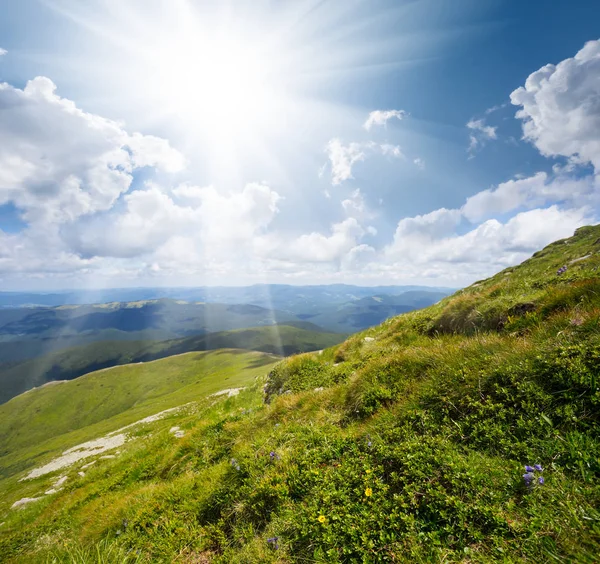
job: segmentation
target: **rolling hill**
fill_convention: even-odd
[[[88,469],[79,462],[53,473],[32,477],[31,466],[52,458],[49,446],[27,447],[29,420],[37,420],[31,434],[50,437],[62,424],[59,418],[36,416],[37,405],[57,414],[73,394],[62,392],[82,379],[50,387],[56,395],[39,405],[47,389],[35,390],[0,406],[1,421],[11,429],[3,444],[5,477],[0,483],[0,552],[6,561],[233,562],[261,563],[302,562],[596,562],[600,545],[600,280],[600,226],[579,228],[572,238],[555,242],[521,264],[475,284],[423,310],[400,315],[322,352],[302,354],[256,368],[270,374],[233,398],[198,402],[169,418],[129,432],[129,440],[111,450],[113,458],[95,457]],[[62,435],[55,448],[75,447],[79,441],[118,429],[116,425],[98,421],[96,434]],[[135,419],[129,410],[121,412],[119,426]],[[190,394],[180,392],[179,402],[190,402]]]
[[[144,362],[187,352],[231,348],[259,351],[283,356],[326,348],[345,340],[345,335],[325,332],[311,323],[299,321],[289,325],[274,325],[234,330],[165,341],[101,341],[62,350],[18,363],[0,363],[0,404],[21,393],[55,380],[69,380],[90,372],[122,364]]]
[[[55,382],[23,394],[0,406],[0,418],[3,422],[0,432],[0,480],[23,468],[31,467],[33,461],[80,441],[91,439],[105,430],[112,430],[161,411],[200,399],[225,388],[236,388],[252,385],[257,376],[264,374],[280,358],[269,354],[235,349],[224,349],[219,351],[188,353],[146,363],[131,364],[93,372],[72,381]]]

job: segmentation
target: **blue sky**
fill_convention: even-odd
[[[70,0],[0,0],[0,178],[0,289],[35,289],[143,285],[245,284],[253,282],[464,285],[526,258],[538,248],[598,218],[600,150],[600,4],[590,1],[535,2],[458,0],[249,2]]]

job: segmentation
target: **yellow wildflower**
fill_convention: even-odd
[[[324,515],[320,515],[318,518],[318,521],[323,524],[326,522],[326,517]]]
[[[372,488],[368,487],[367,487],[365,491],[365,496],[369,497],[372,496]]]

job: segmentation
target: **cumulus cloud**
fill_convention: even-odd
[[[177,203],[159,187],[150,183],[145,190],[138,190],[125,196],[125,212],[111,216],[111,229],[106,231],[106,217],[100,217],[80,225],[72,234],[72,243],[83,256],[106,256],[124,258],[153,253],[158,247],[164,258],[166,250],[171,248],[175,239],[189,255],[192,249],[203,257],[233,256],[246,252],[255,237],[265,229],[278,211],[277,203],[282,198],[265,184],[252,183],[245,186],[241,191],[222,195],[213,187],[199,187],[183,185],[172,191],[182,202]]]
[[[421,158],[418,157],[414,159],[413,162],[420,170],[424,170],[425,168],[425,161]]]
[[[332,226],[330,235],[326,235],[316,232],[303,235],[292,241],[285,253],[285,258],[305,262],[327,262],[338,261],[355,247],[366,232],[355,218],[348,218],[343,221]]]
[[[368,117],[363,126],[366,130],[370,130],[374,126],[386,126],[388,121],[391,119],[396,119],[401,120],[409,114],[403,110],[377,110],[370,112]]]
[[[527,79],[524,86],[517,89],[511,95],[511,104],[522,107],[515,116],[523,121],[523,130],[524,138],[534,144],[543,155],[551,157],[563,156],[579,163],[591,163],[597,172],[600,171],[600,40],[589,41],[573,58],[566,59],[556,65],[548,64],[531,74]]]
[[[514,179],[500,184],[497,187],[482,191],[468,198],[462,209],[463,214],[469,221],[474,222],[523,208],[530,209],[547,205],[552,202],[560,202],[576,207],[591,206],[600,203],[600,180],[591,176],[579,178],[564,176],[550,177],[546,172],[540,172],[530,177]]]
[[[555,205],[547,207],[519,213],[504,223],[496,219],[491,219],[473,227],[464,234],[458,234],[451,224],[458,225],[461,213],[457,210],[440,210],[424,216],[402,220],[399,224],[392,243],[384,250],[385,271],[393,270],[417,277],[425,275],[433,279],[443,274],[448,284],[452,280],[460,281],[488,276],[501,269],[525,260],[534,252],[558,238],[570,236],[576,228],[593,221],[588,209],[562,209]]]
[[[49,78],[39,77],[28,82],[23,91],[5,83],[0,84],[0,204],[11,202],[20,210],[25,221],[29,223],[62,223],[72,221],[84,215],[110,209],[119,197],[130,188],[134,169],[149,166],[172,172],[181,170],[185,163],[183,156],[170,146],[165,140],[139,134],[129,135],[119,123],[79,110],[72,101],[60,97],[55,93],[56,87]]]
[[[364,145],[359,143],[351,143],[347,145],[343,145],[339,139],[335,138],[329,141],[326,148],[326,152],[331,164],[332,184],[337,185],[346,180],[353,178],[352,173],[352,166],[357,162],[365,159]]]
[[[344,145],[339,138],[333,138],[328,143],[326,147],[326,153],[330,161],[332,181],[332,185],[338,185],[347,180],[353,179],[352,171],[353,165],[364,160],[370,155],[377,154],[398,158],[404,158],[402,151],[400,146],[386,143],[380,144],[370,141],[362,143],[354,142]],[[322,176],[322,168],[318,176]]]
[[[441,208],[426,214],[405,218],[399,221],[394,235],[392,244],[387,249],[387,254],[401,254],[408,257],[418,258],[422,248],[430,245],[435,241],[452,235],[460,223],[462,218],[461,210]]]
[[[9,52],[6,49],[0,48],[0,57],[5,55]]]
[[[487,125],[486,124],[484,119],[472,119],[465,125],[470,131],[469,137],[470,141],[468,152],[472,155],[477,148],[484,145],[488,141],[497,139],[497,128]]]

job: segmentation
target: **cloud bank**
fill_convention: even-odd
[[[280,188],[264,181],[227,186],[202,186],[187,177],[186,158],[165,139],[127,130],[125,125],[82,110],[72,101],[59,96],[52,81],[41,76],[32,80],[22,89],[0,83],[0,205],[14,207],[23,225],[0,230],[0,278],[13,287],[32,280],[65,286],[101,282],[106,284],[291,282],[424,283],[453,286],[469,283],[522,260],[547,243],[570,234],[581,225],[597,222],[600,198],[600,41],[589,42],[573,57],[533,72],[510,96],[525,139],[543,155],[556,160],[556,166],[524,177],[513,177],[466,197],[458,208],[443,208],[404,218],[400,209],[392,227],[381,221],[382,202],[370,192],[369,178],[360,176],[360,188],[353,181],[353,168],[372,157],[408,163],[426,174],[433,168],[429,157],[427,171],[422,157],[405,157],[404,147],[370,140],[346,143],[333,136],[325,148],[334,189],[324,203],[328,225],[302,230],[295,221],[296,211]],[[407,114],[402,110],[372,111],[361,129],[369,131]],[[496,130],[479,119],[467,124],[478,145],[496,137]]]

